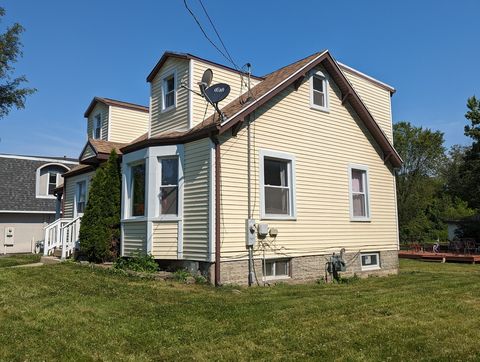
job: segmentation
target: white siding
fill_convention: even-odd
[[[136,256],[136,254],[141,254],[146,252],[146,235],[147,233],[146,222],[127,222],[123,224],[123,238],[122,242],[123,244],[124,256]]]
[[[110,106],[110,130],[109,141],[113,142],[128,143],[148,132],[149,113],[120,107]]]

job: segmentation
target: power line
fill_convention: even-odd
[[[203,0],[198,0],[204,12],[210,23],[225,51],[230,61],[238,71],[239,69],[239,68],[237,64],[234,61],[228,50],[223,41],[213,22],[206,9],[202,1]]]
[[[198,26],[205,37],[218,52],[229,62],[238,70],[238,67],[234,61],[233,61],[218,33],[206,11],[205,7],[201,4],[207,16],[222,44],[228,54],[228,56],[216,45],[208,35],[202,26],[200,22],[196,16],[190,8],[189,8],[186,0],[184,0],[184,5],[187,10],[193,18]]]

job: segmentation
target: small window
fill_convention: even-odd
[[[161,166],[161,172],[160,199],[160,211],[161,215],[178,215],[178,158],[174,158],[165,158],[160,160]]]
[[[290,276],[290,260],[266,260],[263,266],[263,274],[267,279],[284,278]]]
[[[282,218],[294,216],[294,198],[293,179],[294,169],[293,165],[294,161],[293,157],[288,155],[265,151],[262,156],[262,160],[263,167],[261,176],[263,206],[262,207],[263,217],[268,218]],[[281,156],[286,158],[275,157]]]
[[[51,164],[43,166],[37,170],[36,183],[36,197],[43,198],[54,198],[54,192],[57,187],[61,185],[62,181],[61,176],[69,169],[61,165]]]
[[[350,168],[350,186],[351,208],[351,216],[352,220],[369,220],[370,216],[369,208],[368,191],[368,183],[367,168]]]
[[[131,216],[145,216],[145,163],[141,163],[131,167],[131,186],[130,184],[131,192]]]
[[[328,83],[325,77],[322,72],[318,71],[312,74],[311,81],[311,107],[314,108],[326,111],[328,110],[328,94],[327,96]]]
[[[362,253],[361,256],[361,260],[362,270],[366,270],[379,269],[380,267],[380,262],[379,253]]]
[[[86,202],[86,181],[81,181],[76,183],[76,214],[83,214],[85,210]]]
[[[96,139],[101,139],[102,127],[102,122],[101,115],[100,113],[95,115],[94,119],[93,138]]]
[[[171,74],[163,80],[163,110],[165,110],[175,106],[175,74]]]

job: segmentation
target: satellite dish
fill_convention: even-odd
[[[204,71],[201,81],[202,84],[205,84],[206,87],[209,87],[212,81],[213,77],[213,71],[209,68]]]
[[[230,87],[228,84],[222,83],[217,83],[219,84],[215,84],[204,90],[204,94],[208,101],[213,104],[216,104],[223,100],[229,95],[230,91]]]

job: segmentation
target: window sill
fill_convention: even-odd
[[[36,195],[36,198],[43,199],[56,199],[58,198],[53,195]]]
[[[172,111],[176,109],[176,105],[172,105],[174,106],[171,106],[167,108],[162,109],[161,112],[162,113],[166,113],[170,111]]]
[[[361,269],[363,271],[372,271],[381,270],[381,267],[379,266],[362,266]]]
[[[145,216],[138,216],[134,217],[131,217],[124,219],[121,220],[122,223],[135,222],[140,222],[147,221],[147,217]]]
[[[182,220],[182,218],[178,216],[173,216],[157,216],[150,219],[149,221],[160,222],[174,222],[172,221],[178,222]]]
[[[368,218],[357,218],[351,217],[350,220],[352,222],[369,223],[371,222],[371,218],[370,217]]]
[[[291,221],[295,221],[297,220],[296,216],[284,215],[272,215],[266,214],[268,215],[261,215],[260,221],[261,220],[278,220]]]
[[[328,107],[322,107],[311,104],[310,107],[313,110],[320,111],[326,113],[330,113]]]
[[[290,280],[292,278],[288,275],[282,275],[278,276],[269,276],[265,277],[265,281],[267,282],[271,282],[282,281]]]

